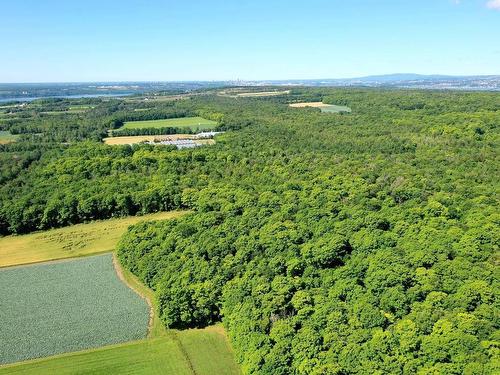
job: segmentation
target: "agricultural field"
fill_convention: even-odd
[[[89,110],[94,108],[93,106],[85,105],[74,105],[58,110],[50,111],[46,111],[40,112],[40,113],[48,115],[57,115],[68,114],[83,113]]]
[[[88,105],[73,105],[68,108],[69,113],[70,112],[77,113],[86,111],[94,108],[94,106]]]
[[[115,271],[112,254],[105,254],[80,259],[0,269],[0,298],[1,304],[0,345],[0,364],[9,363],[125,342],[146,338],[150,316],[150,309],[146,301],[122,282]]]
[[[68,113],[67,111],[63,110],[60,110],[56,111],[47,111],[39,112],[40,114],[52,116],[64,115],[64,114]]]
[[[0,131],[0,144],[5,144],[13,142],[15,142],[19,136],[17,135],[13,135],[8,131]]]
[[[83,374],[102,375],[114,374],[127,375],[239,375],[240,371],[234,360],[233,354],[225,336],[219,332],[218,326],[204,329],[197,329],[182,331],[171,331],[165,336],[76,353],[67,354],[49,358],[0,367],[0,375],[50,375],[54,374],[63,375]]]
[[[115,132],[119,133],[120,130],[127,129],[134,129],[157,128],[189,128],[196,131],[212,130],[217,126],[217,122],[210,120],[205,119],[201,117],[185,117],[183,118],[176,118],[157,120],[139,121],[135,121],[125,122],[123,126]]]
[[[129,145],[138,144],[144,142],[150,142],[159,137],[156,135],[143,135],[139,136],[124,136],[108,137],[103,139],[103,142],[108,145]]]
[[[235,94],[239,97],[262,97],[277,96],[286,95],[290,93],[289,89],[284,91],[276,91],[250,92],[246,92]]]
[[[350,107],[329,104],[325,104],[321,102],[306,102],[302,103],[293,103],[289,105],[290,107],[297,108],[303,108],[307,107],[318,108],[323,112],[328,113],[337,113],[346,112],[350,113],[351,111]]]
[[[195,139],[195,136],[188,134],[173,134],[171,135],[161,136],[157,135],[151,136],[132,136],[110,137],[104,138],[103,142],[108,145],[130,145],[139,144],[145,142],[159,142],[164,139],[173,140],[178,140],[185,139],[183,140]],[[200,146],[205,145],[211,145],[215,144],[215,140],[211,139],[197,139],[193,142]]]
[[[262,91],[243,91],[240,89],[227,89],[229,90],[224,90],[217,93],[217,95],[235,98],[240,97],[266,97],[286,95],[290,94],[290,90],[284,90]]]
[[[180,210],[175,212],[163,212],[141,216],[134,216],[93,222],[85,224],[79,224],[68,227],[23,235],[0,237],[0,267],[26,264],[59,259],[78,257],[112,251],[115,247],[119,239],[129,226],[142,221],[164,220],[179,217],[185,213]]]
[[[187,134],[170,134],[165,136],[157,135],[133,136],[126,136],[108,137],[103,139],[103,143],[110,145],[129,145],[136,144],[144,142],[153,142],[158,139],[167,138],[172,140],[185,139],[195,139],[195,135]],[[204,144],[208,141],[214,141],[210,139],[204,140],[198,140],[197,143]],[[208,142],[209,144],[212,142]]]
[[[240,370],[234,359],[234,355],[230,346],[228,340],[222,327],[217,325],[203,329],[192,329],[181,331],[176,331],[179,342],[190,361],[194,374],[217,375],[235,375],[240,374]]]
[[[125,102],[135,102],[133,103],[142,102],[156,103],[167,102],[189,99],[190,97],[199,96],[203,94],[191,93],[185,93],[187,94],[167,95],[150,95],[145,97],[143,96],[137,96],[125,97],[121,99]]]
[[[138,278],[121,266],[113,255],[108,254],[29,265],[0,268],[0,309],[1,313],[0,325],[0,374],[123,374],[210,375],[215,374],[239,375],[240,371],[222,326],[213,326],[202,329],[192,329],[183,331],[167,330],[159,318],[158,308],[153,291],[140,282]],[[67,251],[76,247],[85,255],[114,249],[119,238],[129,225],[143,221],[171,219],[187,213],[181,211],[101,221],[22,236],[0,237],[0,260],[8,265],[25,262],[40,261],[70,256]],[[77,244],[88,236],[88,242]],[[10,249],[10,256],[5,253],[5,248]]]

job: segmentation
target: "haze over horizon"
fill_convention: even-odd
[[[0,34],[5,35],[0,77],[1,83],[42,82],[222,81],[239,79],[250,80],[338,79],[407,72],[420,74],[467,75],[500,75],[500,49],[497,38],[500,33],[500,0],[425,0],[411,4],[394,0],[372,1],[337,1],[315,0],[307,2],[277,0],[270,2],[261,0],[228,4],[220,0],[209,3],[197,0],[188,3],[177,1],[150,1],[146,4],[134,0],[100,2],[93,0],[82,2],[51,0],[44,3],[28,0],[21,3],[5,3],[0,18]]]

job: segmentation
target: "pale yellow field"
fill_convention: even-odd
[[[167,135],[163,136],[159,135],[132,136],[109,137],[103,139],[104,143],[110,145],[125,145],[130,144],[128,145],[137,144],[143,142],[151,142],[157,139],[163,138],[167,137],[171,139],[177,139],[181,138],[186,139],[192,139],[194,135],[184,134],[173,134],[171,135]]]
[[[104,143],[108,145],[129,145],[136,144],[147,141],[148,142],[152,142],[157,139],[162,139],[167,138],[171,140],[184,139],[192,139],[196,137],[194,135],[186,134],[172,134],[170,135],[135,136],[111,137],[103,139]],[[215,141],[212,139],[200,139],[195,142],[202,145],[205,144],[215,144]]]
[[[309,107],[319,108],[323,107],[327,107],[330,105],[319,102],[304,102],[302,103],[294,103],[290,104],[290,107],[298,108]]]
[[[122,145],[135,144],[147,141],[152,141],[159,136],[151,135],[150,136],[146,135],[147,136],[132,136],[112,137],[104,138],[103,140],[105,144],[112,145]]]
[[[235,98],[240,97],[266,97],[273,96],[286,95],[290,93],[290,90],[272,91],[251,92],[247,92],[243,91],[240,89],[228,89],[230,90],[226,90],[218,92],[217,95]]]
[[[175,211],[173,212],[163,212],[147,215],[113,219],[93,222],[86,224],[80,224],[68,227],[29,234],[25,235],[0,237],[0,267],[4,267],[83,256],[113,251],[119,239],[129,226],[142,221],[164,220],[184,215],[188,211]]]
[[[276,96],[288,94],[291,92],[288,90],[284,91],[279,91],[259,92],[254,92],[238,93],[237,96],[242,97],[259,97],[272,96]]]
[[[295,103],[289,104],[290,107],[299,108],[310,107],[314,108],[318,108],[322,111],[320,112],[329,113],[340,113],[342,112],[347,113],[351,113],[351,108],[341,105],[325,104],[321,102],[303,102],[301,103]]]

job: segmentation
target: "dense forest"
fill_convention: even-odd
[[[177,220],[133,225],[122,239],[117,252],[122,263],[155,291],[164,325],[174,328],[203,327],[222,320],[245,374],[492,374],[500,372],[499,283],[500,214],[498,209],[500,94],[478,93],[358,89],[292,88],[289,95],[264,98],[227,98],[210,93],[188,99],[155,103],[118,99],[86,99],[75,102],[89,108],[73,114],[68,109],[75,101],[36,102],[0,118],[0,128],[22,136],[17,142],[0,146],[0,230],[1,234],[23,233],[97,219],[183,208],[193,212]],[[193,115],[216,120],[224,133],[216,138],[216,145],[185,150],[150,145],[108,146],[100,142],[108,133],[130,119],[144,120]],[[316,108],[289,108],[289,102],[313,101],[350,106],[352,114],[322,113]]]

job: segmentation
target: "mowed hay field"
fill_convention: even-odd
[[[239,366],[235,362],[233,353],[222,326],[214,326],[203,329],[194,329],[176,332],[177,338],[185,353],[190,360],[190,363],[193,370],[193,374],[212,375],[236,375],[241,373]]]
[[[63,355],[55,357],[27,362],[20,364],[0,367],[0,375],[76,375],[108,375],[113,374],[130,375],[241,375],[239,368],[235,363],[231,349],[224,335],[220,333],[217,327],[200,330],[172,331],[166,336],[77,353]]]
[[[103,139],[103,142],[108,145],[128,145],[137,144],[143,142],[152,142],[159,139],[166,138],[173,140],[184,139],[194,139],[196,135],[188,134],[170,134],[168,135],[163,135],[129,136],[122,136],[108,137]],[[196,141],[196,143],[203,144],[213,144],[216,142],[212,139],[201,139]]]
[[[349,107],[329,104],[325,104],[321,102],[306,102],[302,103],[293,103],[289,105],[290,107],[297,108],[303,108],[307,107],[318,108],[323,112],[330,113],[335,113],[346,112],[350,113],[351,109]]]
[[[154,374],[172,374],[186,375],[191,374],[188,363],[184,360],[183,353],[173,340],[156,339],[154,340],[147,340],[89,351],[59,356],[40,360],[32,361],[17,365],[0,368],[0,375],[14,374],[19,375],[70,375],[79,374],[105,375],[118,374],[122,375],[129,374],[145,375]]]
[[[108,145],[129,145],[136,144],[144,142],[151,142],[155,140],[159,136],[155,135],[146,135],[144,136],[124,136],[108,137],[103,139],[103,142]],[[115,133],[119,135],[119,132]]]
[[[224,90],[217,93],[217,95],[235,98],[242,97],[242,98],[249,97],[247,98],[258,97],[256,98],[262,97],[266,97],[286,95],[290,94],[290,90],[284,90],[262,91],[246,91],[239,89],[227,89],[229,90]]]
[[[262,97],[277,96],[286,95],[290,93],[290,89],[285,91],[277,91],[257,92],[249,92],[237,93],[236,95],[239,97]]]
[[[114,267],[112,253],[79,259],[0,269],[0,344],[0,364],[4,364],[62,353],[97,347],[146,338],[150,316],[150,309],[146,301],[119,279]]]
[[[181,118],[176,118],[156,120],[140,121],[135,121],[125,122],[122,127],[114,131],[116,133],[123,129],[133,129],[156,128],[189,128],[193,130],[212,130],[217,126],[217,122],[210,120],[205,119],[201,117],[185,117]]]
[[[142,221],[147,221],[171,219],[182,215],[187,212],[176,211],[174,212],[163,212],[147,215],[104,220],[57,229],[25,235],[0,237],[0,267],[19,265],[68,258],[77,257],[113,251],[119,239],[129,226]]]

